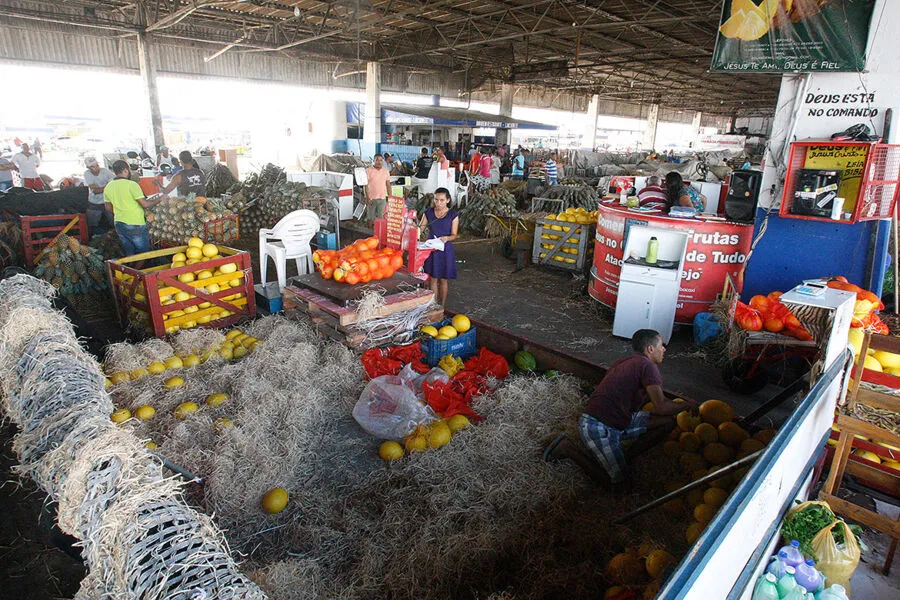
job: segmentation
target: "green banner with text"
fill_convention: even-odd
[[[724,0],[722,16],[712,60],[711,70],[728,72],[859,71],[864,69],[867,38],[875,0]]]

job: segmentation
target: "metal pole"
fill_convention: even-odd
[[[704,476],[680,488],[634,510],[616,520],[614,524],[620,524],[630,520],[651,509],[664,504],[674,498],[678,497],[691,490],[705,485],[705,484],[752,462],[761,455],[764,450],[759,450],[732,463],[714,472]]]
[[[152,141],[154,145],[152,151],[147,153],[155,160],[160,147],[165,144],[156,78],[156,72],[152,62],[149,36],[142,30],[137,35],[138,56],[141,75],[144,85],[150,113]]]

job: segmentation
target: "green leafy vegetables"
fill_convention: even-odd
[[[805,556],[813,557],[811,542],[815,535],[824,528],[829,526],[838,518],[828,507],[820,504],[812,504],[791,513],[784,519],[781,530],[782,537],[786,540],[798,540],[800,544],[800,549]],[[845,543],[843,527],[832,529],[832,534],[836,543],[841,544]],[[858,525],[849,525],[850,529],[858,539],[862,530]]]

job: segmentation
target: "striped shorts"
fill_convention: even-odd
[[[609,475],[613,483],[623,482],[626,462],[621,446],[622,441],[633,440],[646,432],[649,420],[650,413],[645,411],[639,411],[633,414],[629,426],[623,430],[619,430],[609,427],[598,420],[586,414],[582,414],[579,420],[579,432],[582,440]]]

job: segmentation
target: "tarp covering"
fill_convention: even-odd
[[[352,174],[355,167],[365,167],[368,163],[362,160],[359,156],[346,154],[339,154],[327,155],[323,154],[313,158],[311,157],[304,157],[300,159],[300,168],[306,172],[332,172]]]
[[[30,216],[54,214],[65,214],[84,213],[88,207],[88,187],[78,186],[54,191],[42,192],[34,192],[26,188],[14,187],[5,192],[0,192],[0,211],[7,211],[22,216]]]
[[[555,131],[559,128],[553,125],[549,125],[462,108],[425,105],[391,104],[382,103],[382,124],[405,124],[438,125],[458,127],[513,128]],[[365,116],[365,105],[361,103],[348,103],[347,114],[348,122],[363,123]],[[352,109],[350,104],[356,104]],[[351,118],[358,120],[351,122]]]

